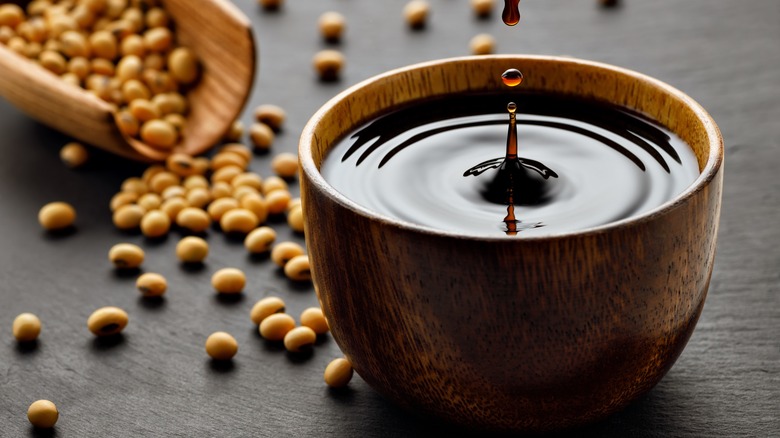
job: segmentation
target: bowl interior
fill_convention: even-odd
[[[362,209],[331,188],[318,171],[329,150],[350,132],[373,119],[400,107],[419,101],[459,93],[493,92],[507,90],[501,79],[501,73],[510,68],[517,68],[525,73],[525,80],[519,88],[523,92],[563,94],[617,105],[648,116],[682,138],[694,151],[701,175],[689,188],[674,199],[647,213],[626,220],[632,220],[650,215],[690,194],[711,180],[721,165],[723,154],[722,139],[716,125],[707,112],[691,98],[671,86],[642,74],[613,66],[570,58],[536,56],[502,55],[445,59],[394,70],[367,80],[344,91],[321,108],[311,119],[302,134],[299,153],[303,170],[313,183],[352,208]]]

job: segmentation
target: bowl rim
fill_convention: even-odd
[[[710,185],[722,168],[724,157],[724,143],[720,130],[708,112],[695,100],[680,90],[660,80],[632,70],[603,63],[571,57],[517,54],[513,55],[490,55],[455,57],[418,63],[384,72],[349,87],[332,98],[316,111],[304,127],[300,138],[298,151],[301,173],[306,175],[309,183],[338,204],[356,214],[385,225],[427,235],[475,241],[508,243],[538,242],[595,235],[648,223],[680,206]],[[666,202],[644,213],[593,227],[533,236],[480,235],[439,229],[406,221],[378,213],[359,204],[345,196],[328,183],[314,163],[311,146],[316,137],[315,130],[327,113],[339,106],[355,91],[390,77],[416,70],[422,70],[448,63],[475,62],[487,59],[513,61],[550,61],[605,69],[618,74],[649,83],[665,92],[678,98],[693,111],[703,126],[710,144],[710,148],[706,163],[699,175],[685,190]]]

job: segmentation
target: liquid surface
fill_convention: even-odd
[[[557,177],[545,179],[542,171],[528,171],[529,178],[515,184],[513,203],[509,205],[503,197],[490,198],[499,173],[498,167],[505,158],[508,125],[506,95],[466,95],[425,102],[385,115],[362,127],[335,146],[324,160],[321,171],[325,179],[346,197],[374,212],[429,228],[480,236],[530,236],[554,234],[599,226],[640,214],[661,205],[686,189],[700,174],[693,151],[681,139],[644,118],[614,107],[571,98],[514,93],[512,98],[516,103],[518,157],[526,168],[536,163],[555,173]],[[531,184],[541,184],[542,195],[525,202],[523,192],[534,193]]]

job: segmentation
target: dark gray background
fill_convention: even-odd
[[[162,243],[149,244],[140,236],[126,236],[113,229],[107,204],[123,178],[140,174],[142,167],[98,154],[86,170],[74,172],[61,165],[57,150],[69,139],[31,120],[0,99],[0,363],[0,436],[34,435],[24,415],[29,404],[40,397],[53,400],[62,412],[55,436],[426,436],[454,430],[395,408],[356,377],[345,392],[330,392],[322,382],[322,370],[340,352],[330,337],[307,359],[296,359],[259,338],[247,317],[254,300],[272,293],[285,298],[293,315],[316,302],[312,287],[292,287],[269,261],[249,259],[240,244],[212,231],[209,236],[212,252],[203,271],[185,272],[174,259],[175,233]],[[649,394],[609,420],[565,436],[659,437],[676,436],[778,436],[780,427],[780,205],[780,3],[776,0],[634,0],[615,10],[601,10],[593,0],[522,1],[523,20],[517,28],[505,28],[496,14],[490,21],[475,20],[466,1],[433,0],[430,26],[420,33],[406,30],[401,14],[404,0],[291,0],[277,13],[262,12],[252,0],[239,0],[238,4],[253,21],[260,52],[259,76],[243,119],[248,124],[253,106],[269,102],[283,105],[290,115],[286,130],[277,139],[275,151],[294,151],[302,126],[317,108],[344,87],[388,69],[426,60],[468,54],[468,39],[480,32],[492,32],[499,40],[498,52],[568,55],[611,63],[650,74],[687,92],[711,112],[723,131],[727,148],[725,188],[717,261],[707,304],[691,342],[667,377]],[[132,278],[117,276],[106,261],[108,247],[120,241],[142,242],[148,254],[144,269],[166,274],[171,286],[164,304],[152,307],[139,299]],[[311,70],[311,57],[326,45],[318,40],[316,21],[321,12],[333,9],[346,14],[349,28],[343,46],[348,64],[341,83],[320,84]],[[129,312],[132,320],[118,346],[96,343],[86,329],[86,318],[96,307],[118,304]],[[56,200],[72,202],[79,212],[77,233],[55,239],[40,231],[35,215],[42,204]],[[243,301],[218,302],[208,285],[211,273],[224,266],[236,266],[248,272],[249,284]],[[235,335],[241,347],[231,370],[211,366],[203,351],[203,340],[214,330],[227,330]],[[40,315],[44,328],[38,347],[28,352],[17,347],[11,335],[12,318],[26,310]],[[271,158],[258,155],[251,168],[267,174]],[[282,239],[291,238],[285,225],[277,224]]]

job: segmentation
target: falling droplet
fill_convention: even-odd
[[[509,26],[513,26],[517,24],[520,20],[520,14],[518,6],[520,0],[505,0],[505,6],[502,14],[502,18],[504,23]]]
[[[502,75],[502,80],[504,84],[510,87],[515,87],[521,84],[524,78],[522,73],[516,69],[507,69]]]

